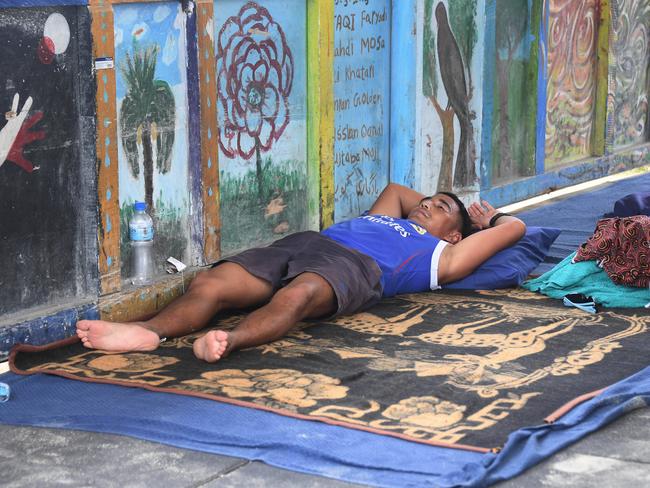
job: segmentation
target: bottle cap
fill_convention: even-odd
[[[10,396],[10,387],[8,384],[0,382],[0,402],[5,402],[9,400]]]
[[[136,201],[133,205],[134,210],[137,211],[146,211],[147,205],[145,202],[142,202]]]

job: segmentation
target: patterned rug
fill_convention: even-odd
[[[431,444],[482,451],[501,447],[509,434],[517,429],[553,420],[572,405],[647,366],[649,316],[645,310],[615,309],[593,314],[562,306],[560,301],[519,289],[476,292],[439,292],[409,295],[387,299],[366,312],[330,320],[304,323],[284,340],[234,353],[217,364],[202,363],[193,357],[191,346],[198,334],[166,341],[153,353],[109,353],[85,349],[74,339],[42,347],[18,346],[10,357],[12,371],[23,374],[48,373],[86,381],[111,383],[203,397],[268,410],[285,415],[321,421]],[[218,328],[234,327],[240,316],[232,315],[218,320]]]

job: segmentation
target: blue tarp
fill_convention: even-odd
[[[426,486],[446,487],[485,486],[512,477],[585,435],[596,430],[624,413],[646,405],[650,399],[650,367],[615,385],[599,396],[577,407],[556,423],[522,429],[512,434],[500,454],[484,454],[430,446],[322,423],[285,417],[268,412],[192,397],[119,386],[88,383],[44,375],[20,376],[9,373],[0,376],[0,380],[12,385],[12,399],[0,405],[0,423],[115,433],[201,451],[262,461],[281,468],[353,482],[389,487]]]

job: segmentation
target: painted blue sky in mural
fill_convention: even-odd
[[[335,222],[355,217],[371,206],[388,181],[389,170],[390,74],[391,0],[376,0],[369,6],[362,2],[336,5],[334,19],[334,70],[333,79],[335,118],[334,164],[335,168]]]
[[[115,48],[116,90],[118,115],[127,90],[120,67],[126,58],[126,53],[132,54],[135,41],[141,49],[154,44],[159,46],[155,75],[155,79],[167,82],[172,90],[175,101],[175,131],[171,167],[169,172],[163,174],[158,171],[154,171],[154,204],[157,199],[163,198],[166,205],[180,209],[187,208],[189,204],[188,185],[188,151],[186,73],[185,16],[178,1],[154,4],[127,4],[114,6],[115,17]],[[120,191],[119,196],[121,205],[126,201],[144,200],[144,179],[141,173],[139,178],[135,178],[129,173],[123,148],[121,142],[118,146],[118,154],[120,162],[119,181]]]
[[[124,59],[127,52],[132,52],[134,40],[142,47],[153,44],[160,45],[156,74],[156,78],[165,80],[171,85],[179,84],[182,80],[182,75],[177,63],[178,55],[178,39],[181,32],[182,25],[179,18],[179,11],[177,2],[169,2],[148,8],[140,6],[120,6],[115,9],[115,47],[117,59]],[[117,99],[122,99],[126,93],[126,86],[122,83],[117,83]]]
[[[219,125],[222,129],[220,149],[220,169],[229,174],[242,174],[250,170],[250,164],[255,162],[256,146],[260,147],[262,158],[271,157],[274,163],[306,160],[306,1],[270,0],[250,3],[243,0],[216,0],[215,4],[214,35],[217,69],[219,103],[218,108]],[[252,73],[235,65],[243,61],[239,58],[234,59],[226,54],[235,46],[246,53],[245,63],[256,66]],[[253,84],[243,82],[255,80],[263,94],[258,96],[255,89],[249,89]],[[254,17],[257,27],[245,32],[239,30],[253,24]],[[277,64],[268,63],[268,56],[277,56]],[[243,40],[241,44],[229,44],[236,37]],[[269,42],[275,45],[269,51],[263,46]],[[221,35],[221,30],[226,22],[228,27]]]
[[[306,68],[305,64],[306,56],[306,2],[302,0],[296,0],[289,2],[285,0],[266,0],[258,3],[268,10],[276,23],[280,25],[286,37],[287,43],[292,52],[295,63],[293,78],[293,87],[289,99],[290,106],[295,107],[302,106],[303,110],[306,91]],[[215,40],[222,25],[229,17],[238,15],[241,7],[248,2],[240,0],[217,0],[214,7],[215,23]],[[306,113],[303,111],[300,115],[305,118]]]

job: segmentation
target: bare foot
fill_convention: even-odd
[[[156,349],[160,342],[160,338],[155,332],[135,323],[117,323],[98,320],[82,320],[77,322],[77,335],[81,340],[84,346],[88,348],[105,350],[110,351],[151,351]]]
[[[193,350],[196,357],[207,362],[212,363],[217,361],[222,358],[227,351],[228,347],[228,342],[229,336],[225,331],[219,330],[212,330],[195,340],[193,344]]]

